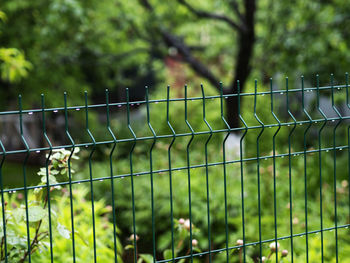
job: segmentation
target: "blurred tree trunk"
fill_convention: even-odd
[[[244,91],[245,84],[251,70],[250,63],[255,42],[254,19],[256,11],[256,0],[243,0],[243,13],[239,7],[237,1],[231,0],[229,3],[232,12],[236,15],[238,19],[232,20],[230,16],[223,14],[219,14],[197,9],[185,0],[177,0],[180,4],[184,6],[192,13],[196,16],[201,19],[213,20],[220,21],[227,24],[234,30],[238,32],[237,42],[238,44],[238,50],[233,62],[233,79],[229,86],[224,86],[224,94],[234,94],[238,92],[237,82],[239,81],[240,85],[240,92]],[[157,23],[157,27],[155,31],[159,33],[163,42],[169,47],[175,47],[181,55],[183,62],[188,64],[198,75],[208,80],[210,84],[219,90],[220,88],[219,82],[220,76],[216,76],[210,69],[207,64],[194,56],[191,47],[186,44],[180,37],[172,33],[169,29],[165,29],[160,23]],[[240,127],[240,123],[238,113],[237,96],[226,98],[226,120],[232,128]],[[139,0],[140,3],[147,11],[152,12],[154,11],[153,7],[148,0]]]

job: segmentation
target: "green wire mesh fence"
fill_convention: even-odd
[[[126,102],[110,103],[108,90],[104,104],[90,105],[85,91],[85,106],[68,106],[66,93],[63,107],[47,108],[42,94],[40,109],[23,110],[21,95],[18,100],[18,110],[0,112],[0,121],[9,116],[15,121],[19,133],[0,137],[1,234],[1,262],[82,262],[81,240],[85,233],[88,237],[83,243],[88,248],[89,262],[185,262],[331,262],[346,262],[350,247],[349,238],[350,194],[348,188],[350,164],[350,128],[349,123],[348,74],[343,85],[334,85],[332,76],[330,85],[320,87],[318,77],[314,86],[305,88],[303,77],[299,88],[289,89],[287,78],[285,88],[275,89],[271,80],[269,89],[258,92],[257,81],[252,92],[241,93],[238,85],[238,93],[225,95],[221,86],[219,95],[205,95],[204,88],[200,88],[201,96],[188,96],[190,89],[185,86],[182,97],[170,98],[171,87],[166,88],[166,99],[150,99],[147,86],[145,101],[129,101],[129,91],[126,89]],[[224,104],[228,97],[238,97],[237,112],[242,127],[230,127],[225,117]],[[39,119],[41,146],[32,145],[25,125],[29,117]],[[42,156],[41,182],[36,183],[29,162],[36,156]],[[10,170],[5,166],[15,159],[21,180],[15,184],[9,181]],[[60,116],[61,124],[53,127],[60,138],[54,142],[47,129],[54,116]],[[17,149],[7,142],[16,135],[23,144]],[[80,168],[71,168],[80,147]],[[85,197],[80,196],[76,189],[85,185],[88,189]],[[64,205],[68,210],[59,210],[59,197],[68,199]],[[132,106],[145,111],[141,118],[133,113]],[[81,220],[88,220],[88,228],[81,230]],[[137,134],[140,121],[144,123],[143,134]],[[83,214],[82,204],[89,204],[84,208],[89,213]],[[106,203],[101,206],[100,199],[107,199]],[[116,130],[120,127],[124,130],[120,135]],[[2,134],[6,133],[6,127],[2,125]],[[77,122],[81,125],[78,129],[73,124]],[[58,181],[59,174],[66,176]],[[102,130],[97,136],[93,131]],[[58,239],[59,234],[66,239]],[[124,121],[123,125],[114,125]],[[59,257],[65,255],[64,261]]]

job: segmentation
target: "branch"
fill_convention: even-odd
[[[244,24],[240,25],[239,25],[231,19],[225,15],[212,13],[205,11],[196,9],[184,0],[178,0],[178,2],[186,7],[190,11],[200,18],[207,18],[222,21],[226,23],[236,30],[241,31],[245,30],[245,28]]]
[[[160,32],[164,40],[168,46],[172,46],[176,48],[177,48],[178,52],[183,56],[184,61],[185,61],[190,65],[192,69],[198,73],[200,75],[208,80],[214,87],[218,87],[219,81],[209,69],[192,55],[192,53],[189,47],[182,41],[176,36],[163,29],[160,29]]]
[[[191,48],[187,45],[178,36],[174,35],[167,30],[160,26],[156,29],[158,29],[165,43],[169,47],[175,47],[182,56],[183,60],[188,64],[189,64],[192,69],[201,76],[207,79],[214,87],[218,88],[219,81],[205,64],[202,63],[197,59],[193,56]],[[144,6],[148,10],[151,12],[154,10],[148,0],[139,0],[140,4]]]
[[[233,9],[235,12],[243,22],[243,23],[245,27],[245,20],[244,15],[240,12],[238,4],[239,3],[235,0],[231,1],[230,2],[231,6],[232,4]]]

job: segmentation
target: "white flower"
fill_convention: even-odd
[[[243,240],[239,239],[236,241],[236,243],[238,246],[242,246],[244,244]]]
[[[185,229],[190,230],[190,220],[188,219],[186,219],[183,225],[184,225]]]
[[[196,239],[192,239],[192,246],[197,246],[198,245],[198,241]]]
[[[288,254],[288,250],[282,250],[282,257],[286,257]]]
[[[276,246],[276,242],[272,242],[272,244],[271,242],[269,246],[271,251],[271,252],[275,252],[278,251],[278,250],[280,246],[278,242],[277,243],[277,249]]]
[[[130,241],[134,241],[134,234],[130,235],[129,239]],[[139,239],[139,237],[137,234],[136,236],[136,241],[140,240]]]

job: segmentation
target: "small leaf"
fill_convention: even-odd
[[[55,170],[52,170],[50,171],[51,175],[55,175],[59,174],[59,171]]]
[[[58,183],[55,176],[51,175],[49,175],[49,185],[56,184]],[[41,178],[41,182],[45,184],[46,184],[47,180],[47,178],[48,177],[44,176]]]
[[[46,210],[39,206],[32,206],[28,208],[28,221],[31,222],[36,222],[41,220],[46,216],[47,212]]]
[[[132,249],[135,247],[132,245],[127,245],[123,248],[126,250]]]
[[[140,258],[146,263],[152,263],[153,261],[153,256],[152,256],[148,254],[139,254]]]
[[[47,175],[46,174],[46,168],[40,168],[39,172],[37,174],[41,176]]]
[[[168,260],[166,259],[172,259],[173,258],[172,253],[173,252],[169,249],[166,249],[163,253],[164,259]],[[176,257],[176,255],[173,256]]]
[[[12,214],[14,219],[18,222],[20,222],[25,219],[25,209],[21,208],[16,208],[18,209],[13,210]]]
[[[67,239],[71,238],[70,237],[70,232],[65,226],[60,224],[61,223],[58,223],[57,228],[58,231],[61,236]]]

